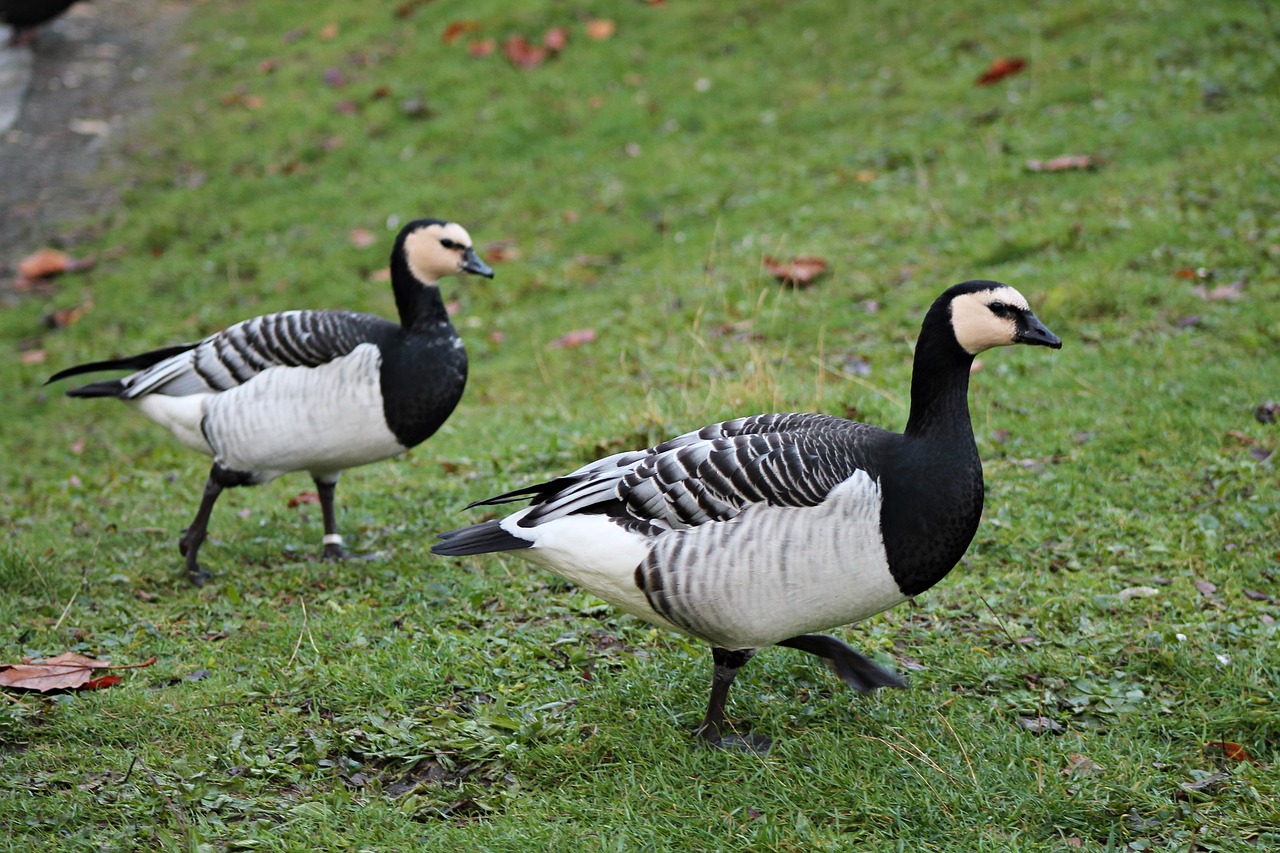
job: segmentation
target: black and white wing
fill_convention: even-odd
[[[531,498],[533,504],[518,525],[528,528],[577,513],[603,513],[641,532],[654,533],[732,519],[753,503],[792,507],[817,506],[838,485],[861,469],[874,477],[868,445],[891,435],[881,429],[822,414],[790,413],[760,415],[722,422],[677,437],[649,449],[617,454],[590,464],[562,478],[475,503],[485,506]]]
[[[360,344],[375,341],[395,331],[395,323],[370,315],[334,310],[297,310],[265,315],[246,320],[191,345],[172,347],[117,361],[98,362],[71,368],[52,377],[50,382],[74,375],[110,369],[138,369],[135,374],[99,386],[123,399],[135,399],[151,394],[182,396],[221,392],[242,385],[269,368],[280,366],[318,366],[350,353]]]

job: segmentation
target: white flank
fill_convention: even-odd
[[[676,628],[655,612],[635,582],[635,570],[645,558],[652,542],[639,534],[628,531],[602,514],[581,514],[562,517],[527,528],[517,524],[530,510],[525,509],[503,519],[499,525],[510,534],[533,543],[533,548],[510,552],[547,568],[621,609],[663,627]]]
[[[206,403],[215,395],[205,393],[185,396],[173,396],[153,394],[125,401],[147,418],[172,432],[184,446],[211,456],[215,453],[204,437],[201,426],[206,410]]]
[[[379,370],[381,357],[375,344],[362,344],[347,355],[315,368],[278,366],[267,369],[244,384],[209,399],[204,429],[216,451],[216,462],[234,471],[255,472],[260,483],[286,472],[304,470],[320,477],[397,455],[406,449],[387,428],[383,411]]]
[[[832,491],[825,502],[815,507],[778,507],[754,504],[733,520],[662,534],[654,545],[653,559],[662,575],[674,618],[690,624],[698,636],[724,648],[760,648],[794,636],[854,623],[906,600],[889,571],[880,530],[881,493],[878,483],[861,470]]]

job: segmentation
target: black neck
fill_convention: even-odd
[[[972,436],[968,399],[969,375],[974,357],[962,349],[948,329],[930,329],[930,325],[950,321],[934,316],[932,312],[925,322],[914,356],[910,413],[904,434],[910,438]]]
[[[402,252],[398,245],[391,258],[391,271],[393,291],[401,323],[406,330],[431,326],[449,322],[447,311],[437,285],[422,284],[410,271]]]

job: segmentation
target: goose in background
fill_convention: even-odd
[[[764,414],[716,423],[645,450],[615,454],[553,480],[478,501],[472,507],[530,502],[512,514],[441,534],[432,552],[448,557],[506,551],[545,567],[642,620],[701,639],[711,645],[714,664],[711,696],[698,733],[711,745],[766,750],[768,738],[727,732],[724,704],[739,669],[764,646],[781,645],[819,656],[855,691],[906,686],[902,680],[835,638],[817,632],[864,620],[934,586],[960,561],[978,527],[983,505],[983,476],[968,410],[967,392],[973,356],[995,346],[1022,344],[1061,348],[1061,341],[1034,316],[1025,298],[1010,286],[990,281],[969,281],[945,290],[924,317],[914,356],[909,417],[903,434],[822,414]]]
[[[78,0],[0,0],[0,21],[12,27],[10,38],[10,44],[25,44],[31,41],[34,28],[59,16]]]
[[[182,444],[214,458],[199,510],[179,542],[188,577],[199,586],[210,577],[197,561],[214,504],[224,488],[262,484],[290,471],[307,471],[314,479],[323,516],[323,559],[342,559],[345,555],[334,515],[334,489],[343,470],[395,456],[427,439],[447,420],[464,392],[468,361],[460,337],[450,321],[437,284],[443,276],[468,273],[492,278],[494,272],[476,255],[468,232],[460,224],[423,218],[407,224],[397,235],[390,257],[391,280],[400,321],[342,310],[300,310],[264,315],[240,322],[199,342],[168,347],[125,358],[80,365],[56,373],[48,382],[105,370],[132,370],[128,376],[68,390],[70,397],[112,397],[125,401],[151,420],[170,430]]]

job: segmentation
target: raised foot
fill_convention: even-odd
[[[809,634],[780,641],[778,645],[794,648],[815,655],[823,660],[847,686],[859,692],[870,692],[879,688],[905,689],[908,685],[906,681],[896,674],[877,665],[838,639],[827,635]]]

